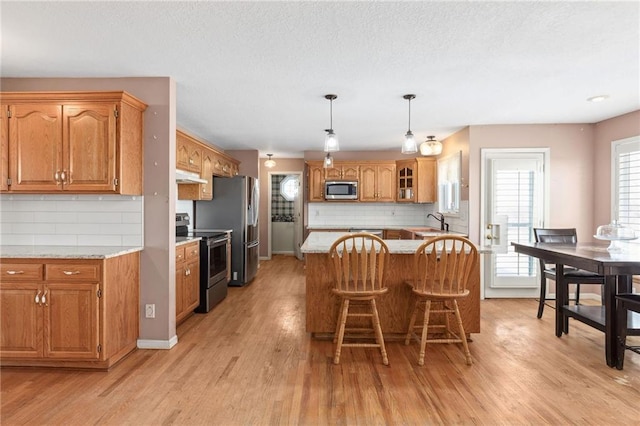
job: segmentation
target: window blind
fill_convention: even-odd
[[[613,193],[614,197],[614,215],[621,224],[632,227],[640,233],[640,137],[618,143],[614,143],[614,150],[615,156],[614,161],[615,167],[613,180],[615,184]]]

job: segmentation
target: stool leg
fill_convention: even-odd
[[[467,365],[472,365],[472,360],[470,352],[468,346],[467,340],[458,306],[457,300],[453,300],[455,316],[459,326],[461,342],[463,347],[463,351],[465,355]]]
[[[344,299],[342,299],[341,302],[337,320],[336,325],[333,341],[334,344],[337,343],[339,331],[342,323],[342,317],[343,309]]]
[[[424,362],[426,347],[427,334],[428,330],[429,318],[431,305],[431,301],[427,299],[425,302],[425,306],[423,326],[421,337],[420,346],[420,352],[418,361],[418,365],[423,366]]]
[[[334,358],[334,364],[339,364],[339,363],[344,336],[345,327],[348,314],[349,304],[349,299],[344,298],[342,304],[342,311],[340,315],[341,320],[340,323]]]
[[[374,328],[376,335],[376,339],[380,347],[381,354],[383,359],[383,364],[388,366],[389,362],[385,346],[378,313],[376,305],[375,299],[371,299],[370,304],[372,312],[372,317]]]
[[[578,305],[579,305],[580,291],[580,284],[576,284],[575,299],[575,304]]]
[[[405,345],[409,345],[412,335],[415,324],[418,309],[418,305],[420,301],[420,299],[419,298],[415,298],[413,311],[411,317],[408,329],[405,340]]]

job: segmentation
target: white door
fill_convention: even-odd
[[[484,297],[489,298],[510,297],[539,297],[538,261],[528,256],[515,253],[510,242],[526,242],[533,241],[533,227],[543,226],[548,180],[544,173],[549,154],[548,149],[482,149],[481,154],[482,162],[481,181],[481,235],[485,248],[490,249],[492,254],[484,256]]]

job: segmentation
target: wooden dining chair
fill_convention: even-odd
[[[628,315],[632,312],[640,313],[640,294],[626,293],[616,295],[617,307],[617,327],[618,345],[616,365],[617,369],[623,369],[625,355],[625,351],[628,349],[640,354],[640,346],[627,346],[626,341],[627,334],[632,334],[636,335],[640,334],[640,330],[636,329],[628,330]]]
[[[347,235],[337,239],[330,248],[329,256],[334,274],[334,286],[333,291],[341,300],[334,341],[335,345],[334,364],[340,363],[341,351],[343,347],[379,347],[384,365],[388,365],[388,359],[376,304],[376,298],[388,292],[385,282],[385,276],[389,259],[389,249],[382,239],[372,234],[366,233],[356,233]],[[361,338],[371,338],[371,331],[376,343],[363,342]],[[366,317],[371,320],[371,327],[364,327]],[[349,342],[345,342],[345,332],[349,333]],[[350,318],[355,320],[347,327]]]
[[[478,250],[471,241],[463,237],[451,235],[442,235],[426,241],[418,247],[414,255],[414,277],[412,282],[406,282],[411,288],[415,299],[412,313],[405,340],[407,346],[413,336],[420,344],[418,363],[420,366],[424,365],[425,352],[427,343],[461,343],[467,365],[471,365],[472,361],[458,305],[458,300],[467,297],[469,293],[467,286],[472,273],[477,268],[478,256]],[[438,314],[443,324],[430,324],[430,314]],[[457,332],[451,328],[449,318],[452,314],[456,318]],[[416,325],[419,310],[424,313],[422,324]],[[421,336],[414,332],[417,329],[421,329]]]
[[[577,234],[575,228],[533,228],[535,240],[537,242],[556,244],[573,244],[577,243]],[[597,284],[604,285],[604,277],[595,273],[571,267],[564,266],[564,278],[568,284],[576,284],[575,297],[575,305],[579,304],[580,292],[580,284]],[[556,281],[556,273],[555,264],[549,264],[543,259],[539,259],[540,263],[541,278],[540,285],[540,294],[537,318],[542,317],[546,299],[546,285],[547,279]]]

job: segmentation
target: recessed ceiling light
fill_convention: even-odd
[[[595,96],[588,98],[587,97],[587,101],[592,102],[600,102],[605,100],[610,97],[607,95],[597,95],[599,96]]]

